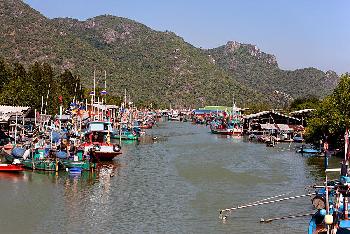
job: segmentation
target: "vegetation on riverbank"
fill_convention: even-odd
[[[340,82],[333,92],[322,100],[316,108],[316,110],[308,121],[308,125],[305,137],[308,142],[313,142],[315,143],[321,140],[326,141],[332,145],[336,148],[342,148],[344,144],[344,137],[345,129],[350,127],[350,74],[345,74],[341,76]]]

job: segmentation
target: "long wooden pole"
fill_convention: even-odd
[[[15,133],[14,131],[15,144],[16,146],[17,140],[17,129],[18,117],[16,112],[15,123]]]

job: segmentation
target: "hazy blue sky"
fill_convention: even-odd
[[[231,40],[257,45],[262,51],[276,55],[280,67],[284,69],[294,69],[313,66],[323,70],[334,70],[339,73],[350,72],[350,1],[346,0],[204,0],[73,0],[24,0],[29,4],[49,18],[62,17],[70,17],[82,20],[103,14],[110,14],[129,18],[145,24],[154,29],[162,31],[169,30],[184,38],[188,42],[198,47],[209,48],[220,46]]]

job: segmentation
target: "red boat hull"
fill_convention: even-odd
[[[122,154],[122,152],[115,152],[111,153],[101,152],[95,152],[93,153],[95,158],[102,161],[107,161],[114,160],[112,159]]]
[[[24,170],[23,165],[17,164],[0,164],[0,172],[17,172],[22,171]]]

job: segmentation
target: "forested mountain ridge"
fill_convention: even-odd
[[[283,71],[279,69],[275,57],[262,52],[254,46],[231,42],[225,46],[209,50],[204,50],[194,47],[173,33],[156,31],[144,25],[128,19],[108,15],[95,17],[84,21],[66,18],[48,19],[21,1],[17,0],[0,1],[0,39],[0,56],[10,61],[18,61],[26,65],[30,65],[35,61],[48,63],[53,65],[57,72],[67,69],[79,76],[85,87],[91,87],[94,67],[96,69],[99,85],[103,85],[103,70],[107,71],[107,82],[109,90],[113,95],[123,95],[125,88],[136,103],[146,105],[151,104],[166,107],[170,106],[194,106],[223,104],[230,104],[233,94],[240,105],[247,105],[259,103],[270,103],[276,106],[284,105],[292,98],[313,94],[322,97],[336,86],[338,78],[334,73],[324,73],[316,69],[302,69],[294,71]]]
[[[298,69],[293,71],[281,70],[274,55],[266,54],[254,45],[242,44],[238,42],[230,41],[224,46],[207,50],[206,53],[213,58],[216,64],[232,75],[238,81],[248,87],[255,87],[255,89],[279,101],[283,102],[287,99],[291,99],[309,96],[323,97],[331,92],[337,85],[339,78],[335,72],[331,71],[323,72],[314,68],[310,68]]]

